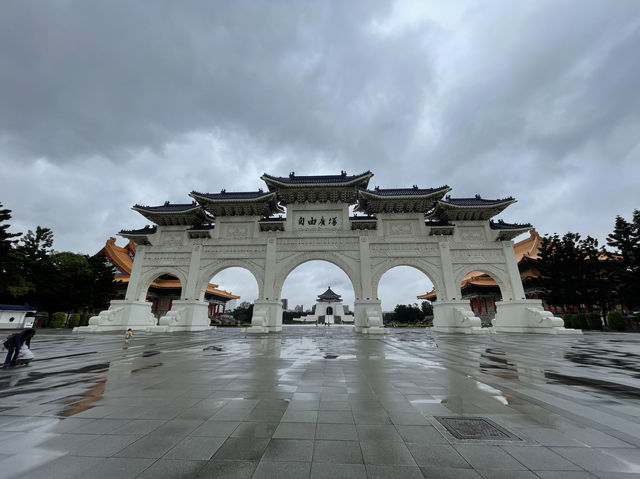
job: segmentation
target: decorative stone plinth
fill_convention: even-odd
[[[568,329],[564,328],[562,319],[554,316],[551,312],[544,310],[541,300],[531,299],[527,300],[523,300],[501,301],[496,303],[497,311],[495,319],[493,321],[495,331],[500,332],[531,333],[564,334],[582,334],[582,330]]]
[[[73,332],[95,332],[121,330],[129,328],[140,330],[153,330],[158,327],[156,325],[156,320],[151,311],[151,303],[144,301],[116,300],[111,300],[109,309],[101,312],[98,316],[91,318],[88,326],[74,328]]]
[[[453,301],[437,301],[432,304],[434,315],[433,326],[432,330],[437,332],[450,333],[477,334],[486,334],[490,332],[491,328],[482,328],[480,318],[476,317],[471,309],[468,301],[462,300],[457,300]]]
[[[214,329],[210,324],[210,320],[208,316],[208,303],[196,300],[177,300],[172,302],[171,310],[158,321],[159,327],[166,327],[168,332],[179,331],[200,331]]]
[[[364,334],[384,334],[383,318],[381,305],[381,301],[377,300],[363,300],[354,302],[354,331]]]
[[[247,333],[261,333],[280,332],[282,329],[282,303],[278,300],[256,300],[254,303],[252,321],[251,327],[247,328]]]

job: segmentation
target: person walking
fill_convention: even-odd
[[[132,330],[130,327],[125,333],[125,344],[129,344],[131,337],[132,339],[133,334]]]
[[[15,366],[18,355],[23,344],[30,348],[30,342],[36,332],[34,328],[27,328],[22,331],[9,336],[3,344],[8,351],[4,364],[5,367],[9,365]]]

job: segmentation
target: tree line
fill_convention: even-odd
[[[26,233],[9,233],[11,214],[11,210],[7,209],[0,202],[0,304],[27,304],[37,307],[39,311],[58,312],[74,312],[83,309],[93,310],[106,307],[116,292],[114,281],[114,270],[105,255],[92,256],[68,252],[58,252],[53,250],[53,232],[49,228],[38,226],[34,232],[30,230]]]
[[[583,238],[580,234],[569,232],[561,237],[557,234],[543,236],[537,266],[540,274],[537,285],[541,292],[542,299],[547,303],[561,308],[565,306],[576,306],[579,312],[585,312],[585,307],[595,306],[604,314],[614,307],[621,306],[633,310],[640,306],[640,210],[634,210],[631,222],[620,216],[616,217],[613,232],[608,235],[606,242],[609,250],[596,239],[589,236]]]
[[[417,303],[407,305],[401,304],[396,305],[393,312],[389,312],[383,313],[383,321],[385,325],[406,324],[425,324],[431,322],[433,318],[433,311],[431,303],[427,301],[423,301],[419,307]]]

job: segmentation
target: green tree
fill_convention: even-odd
[[[56,279],[45,286],[47,287],[40,293],[46,296],[46,302],[48,309],[65,311],[76,310],[87,305],[90,300],[92,290],[93,274],[87,256],[69,252],[62,252],[51,255],[51,260],[55,273]]]
[[[241,302],[234,310],[232,314],[235,320],[242,323],[248,322],[252,319],[253,309],[253,304],[248,302]]]
[[[615,289],[612,279],[615,263],[612,262],[604,247],[599,247],[598,240],[589,236],[580,241],[578,247],[582,255],[583,267],[580,281],[582,285],[581,297],[584,304],[598,305],[602,314],[606,314],[611,304]]]
[[[538,266],[541,276],[538,280],[538,284],[542,290],[543,299],[548,303],[556,306],[575,305],[582,311],[582,305],[598,304],[603,311],[607,310],[612,291],[610,263],[607,259],[606,251],[598,245],[598,240],[588,236],[584,239],[577,233],[568,232],[562,238],[557,234],[546,236],[542,239]]]
[[[424,319],[424,315],[421,309],[416,304],[410,305],[404,305],[398,304],[394,309],[394,319],[396,322],[412,324],[419,323]]]
[[[30,230],[20,240],[19,244],[16,248],[16,254],[19,255],[19,263],[18,270],[29,287],[19,295],[21,301],[41,306],[42,296],[42,291],[46,289],[50,283],[56,280],[55,270],[51,262],[51,258],[53,241],[53,233],[49,228],[45,228],[38,226],[35,233]]]
[[[615,222],[613,232],[607,236],[607,244],[616,250],[615,255],[611,255],[612,259],[616,266],[613,272],[613,276],[619,301],[623,304],[632,308],[640,305],[640,210],[634,210],[631,222],[626,221],[623,217],[617,216]]]
[[[108,259],[105,255],[96,255],[98,256],[87,257],[92,274],[92,283],[89,297],[84,305],[93,308],[99,308],[106,307],[111,299],[113,298],[116,292],[116,285],[114,282],[114,270]]]
[[[568,233],[562,239],[558,234],[543,237],[540,248],[538,268],[541,276],[538,281],[544,299],[547,303],[559,306],[574,304],[577,302],[574,294],[572,281],[576,279],[577,273],[578,254],[576,244],[579,235]]]
[[[3,208],[2,202],[0,205],[0,301],[10,303],[14,302],[19,298],[25,295],[35,287],[25,277],[23,269],[24,267],[24,262],[21,254],[16,250],[15,246],[21,233],[11,233],[7,230],[11,227],[8,222],[12,217],[11,210]]]
[[[423,301],[421,304],[421,310],[423,314],[423,317],[433,316],[433,308],[432,304],[428,301]]]
[[[35,234],[31,229],[21,238],[19,247],[18,248],[25,256],[25,257],[34,262],[41,262],[46,261],[53,252],[53,233],[51,229],[45,227],[37,226]]]

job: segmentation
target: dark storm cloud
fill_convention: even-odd
[[[267,144],[326,151],[346,157],[357,150],[375,152],[367,140],[379,136],[397,136],[393,129],[407,129],[414,111],[420,104],[420,91],[429,82],[427,52],[420,39],[425,32],[413,32],[385,42],[368,32],[370,22],[389,13],[385,2],[185,2],[9,2],[0,18],[0,91],[4,92],[0,126],[10,146],[27,154],[62,161],[85,155],[104,155],[116,161],[128,158],[127,151],[142,148],[158,149],[181,134],[217,129],[240,130]]]

